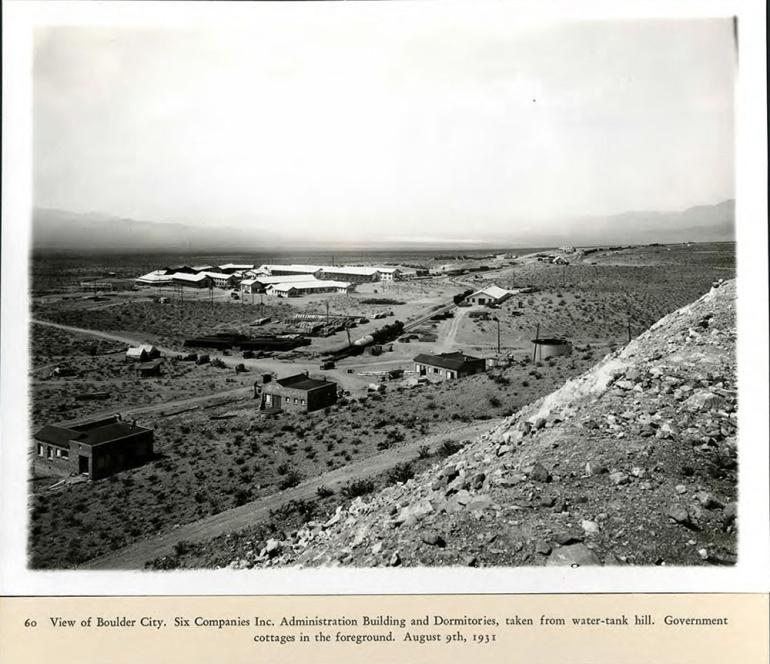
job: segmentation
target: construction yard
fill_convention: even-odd
[[[37,568],[73,567],[146,541],[172,537],[174,530],[227,511],[298,490],[317,477],[354,468],[349,476],[330,475],[330,486],[316,487],[298,504],[278,510],[268,521],[273,529],[325,513],[361,494],[404,480],[460,447],[479,431],[554,390],[645,330],[653,322],[707,292],[716,279],[734,277],[733,244],[627,248],[595,252],[559,265],[529,256],[489,263],[487,271],[438,275],[414,280],[360,284],[351,294],[322,294],[290,299],[259,297],[234,300],[224,291],[176,294],[123,290],[100,294],[42,292],[33,299],[31,337],[31,426],[112,412],[133,413],[140,424],[154,429],[156,460],[97,482],[72,481],[61,483],[41,472],[34,477],[30,561]],[[341,395],[336,405],[311,413],[262,414],[254,398],[253,386],[265,374],[281,377],[305,371],[338,383]],[[348,317],[356,323],[327,336],[308,336],[309,343],[287,352],[268,352],[245,358],[239,350],[191,349],[184,342],[192,337],[228,332],[249,336],[297,334],[297,316],[324,321]],[[488,371],[482,374],[434,384],[416,380],[413,358],[418,354],[456,352],[487,359]],[[403,333],[383,345],[379,355],[367,351],[337,360],[332,368],[320,369],[323,357],[396,321],[404,323]],[[162,355],[162,375],[142,378],[124,357],[127,345],[156,344]],[[515,293],[496,306],[456,306],[453,298],[493,283]],[[533,362],[531,340],[537,336],[567,338],[573,347],[571,355]],[[205,365],[180,358],[191,352],[210,356]],[[55,367],[67,367],[66,375],[55,375]],[[121,275],[120,266],[106,266]]]

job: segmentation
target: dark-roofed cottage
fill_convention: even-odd
[[[486,363],[484,359],[466,355],[461,352],[455,352],[435,355],[427,354],[419,354],[414,358],[416,375],[439,380],[454,379],[484,372],[486,368]]]
[[[334,404],[337,400],[337,383],[321,378],[311,378],[305,373],[301,373],[259,386],[260,392],[260,408],[264,410],[278,410],[311,412]]]
[[[84,474],[94,481],[129,468],[141,465],[153,457],[153,431],[130,422],[121,420],[119,415],[78,424],[65,426],[46,425],[34,434],[36,459],[51,469],[62,474]]]

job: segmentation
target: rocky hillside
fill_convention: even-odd
[[[638,564],[643,565],[733,564],[736,559],[736,437],[735,282],[720,283],[699,300],[663,318],[649,330],[581,376],[521,410],[447,460],[411,480],[340,508],[327,523],[310,522],[283,540],[256,542],[247,557],[232,561],[232,567],[287,565],[463,565],[478,566]]]

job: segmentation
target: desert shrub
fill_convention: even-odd
[[[278,486],[280,490],[285,490],[296,486],[303,480],[302,476],[299,472],[295,470],[291,470],[279,481]]]
[[[234,494],[234,501],[236,506],[240,506],[245,504],[250,501],[251,497],[251,493],[248,489],[242,488],[238,488]]]
[[[362,479],[360,480],[355,480],[342,488],[341,492],[344,497],[351,499],[368,494],[374,491],[375,487],[374,482],[369,479]]]
[[[386,434],[386,439],[392,444],[396,443],[401,442],[405,439],[405,434],[401,431],[397,429],[390,429]]]
[[[387,479],[389,483],[404,483],[413,478],[415,473],[411,463],[409,462],[404,462],[398,464],[389,471],[387,475]]]
[[[175,556],[181,556],[187,554],[191,549],[191,543],[184,540],[179,540],[174,546],[174,552]]]
[[[421,445],[418,449],[418,458],[422,459],[426,459],[430,457],[431,453],[430,454],[430,449],[428,445]]]
[[[502,402],[501,402],[500,398],[495,395],[491,395],[489,398],[489,404],[493,407],[497,408],[497,407],[501,406]]]
[[[445,457],[451,456],[463,448],[463,444],[457,441],[445,440],[440,446],[437,451],[440,456]]]
[[[317,489],[316,494],[319,499],[323,499],[334,495],[334,491],[328,487],[322,485]]]

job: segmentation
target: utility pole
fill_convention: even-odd
[[[326,322],[328,326],[329,320],[329,303],[328,299],[325,303],[326,307]]]
[[[500,322],[499,318],[496,318],[497,324],[497,352],[498,356],[500,355],[501,351],[501,343],[500,326]]]

